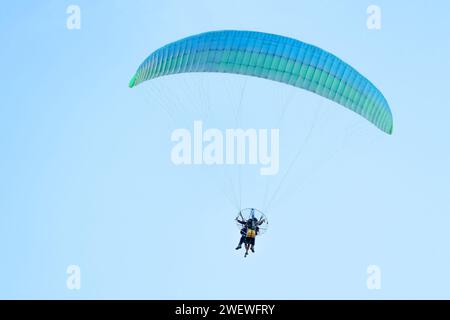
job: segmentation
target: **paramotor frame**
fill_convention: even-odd
[[[246,208],[240,210],[236,218],[236,223],[237,226],[240,230],[243,226],[243,225],[237,221],[238,220],[246,222],[247,221],[253,216],[254,217],[259,221],[257,222],[262,222],[262,223],[258,225],[259,229],[258,231],[258,235],[261,235],[267,232],[269,226],[269,222],[267,216],[261,211],[257,209],[253,208]]]

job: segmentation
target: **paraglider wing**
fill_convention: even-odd
[[[188,37],[166,45],[156,50],[142,63],[129,83],[129,87],[133,87],[147,80],[171,74],[194,72],[215,72],[241,74],[263,78],[284,83],[313,92],[344,106],[362,116],[386,133],[391,134],[393,129],[393,120],[391,111],[387,102],[383,95],[372,83],[353,68],[332,54],[312,45],[287,37],[271,34],[249,31],[233,31],[227,30],[208,32]]]

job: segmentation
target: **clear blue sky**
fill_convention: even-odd
[[[0,298],[58,298],[247,299],[354,298],[450,298],[450,232],[450,168],[450,99],[448,94],[450,81],[449,3],[445,1],[278,1],[52,1],[20,1],[4,3],[0,14],[0,151]],[[363,73],[384,93],[394,113],[394,134],[388,137],[362,118],[327,100],[304,91],[263,80],[227,75],[190,75],[168,78],[130,89],[126,85],[141,61],[156,48],[187,35],[218,29],[258,30],[293,37],[331,51]],[[192,126],[193,119],[203,120],[206,127],[236,128],[235,114],[241,92],[243,109],[238,122],[242,127],[280,128],[281,148],[280,175],[262,179],[254,166],[235,167],[175,166],[170,162],[171,132],[176,128]],[[226,197],[234,194],[245,207],[259,207],[274,193],[296,152],[303,144],[302,154],[288,174],[267,213],[271,223],[269,232],[257,240],[256,253],[245,259],[234,249],[240,236],[233,222],[237,210]],[[374,264],[382,269],[382,289],[374,291],[366,288],[366,266]],[[72,3],[81,6],[81,30],[66,29],[66,7]],[[366,8],[371,4],[379,5],[382,11],[382,30],[368,30]],[[82,276],[80,291],[66,289],[67,265],[80,265]],[[176,114],[171,119],[166,109]],[[284,116],[281,111],[289,100]]]

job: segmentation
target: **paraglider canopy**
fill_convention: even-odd
[[[158,49],[148,56],[139,67],[129,83],[130,88],[134,87],[145,81],[173,74],[196,72],[213,72],[239,74],[263,78],[283,83],[310,91],[329,99],[357,113],[386,133],[391,134],[393,129],[393,118],[388,102],[380,91],[366,78],[351,66],[332,54],[322,49],[295,39],[273,34],[252,31],[234,30],[224,30],[207,32],[185,38],[168,44]]]
[[[247,208],[240,210],[236,218],[236,220],[237,220],[245,222],[249,221],[251,219],[256,219],[258,223],[258,231],[257,235],[261,235],[265,233],[268,229],[269,223],[267,217],[264,213],[257,209],[253,208]],[[240,230],[243,226],[241,223],[237,222],[236,223]]]

